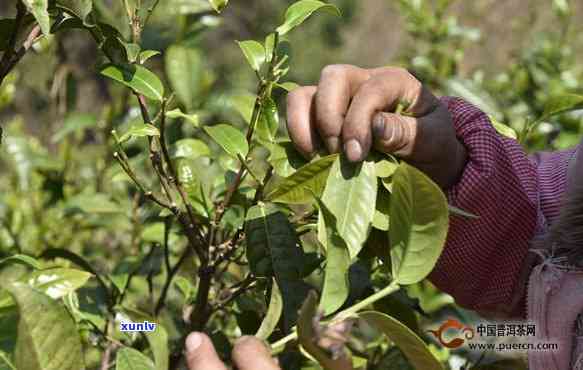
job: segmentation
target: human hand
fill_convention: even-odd
[[[298,150],[308,157],[312,156],[323,143],[330,153],[344,151],[349,160],[355,162],[364,160],[372,147],[382,152],[391,153],[407,161],[424,172],[443,188],[447,188],[456,183],[465,165],[466,151],[463,145],[457,140],[451,117],[446,106],[405,69],[389,67],[370,69],[365,69],[349,65],[331,65],[323,68],[318,86],[302,86],[289,93],[287,101],[287,118],[289,135]],[[399,103],[409,104],[402,115],[392,113]]]
[[[239,370],[281,370],[276,361],[271,356],[270,350],[258,339],[252,336],[240,337],[233,349],[232,354],[234,366]],[[221,361],[217,354],[209,337],[204,334],[195,332],[190,334],[186,340],[186,354],[188,370],[227,370],[227,366]],[[352,370],[351,361],[344,357],[334,361],[335,370]]]

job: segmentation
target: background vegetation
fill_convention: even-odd
[[[129,21],[123,0],[92,0],[94,18],[119,30],[108,44],[51,13],[54,34],[40,39],[0,84],[0,124],[3,131],[0,152],[0,292],[0,370],[10,369],[17,359],[17,318],[41,313],[16,311],[13,304],[39,298],[24,285],[14,293],[8,282],[22,281],[60,301],[74,319],[72,330],[81,333],[80,347],[62,355],[81,352],[87,369],[123,368],[125,359],[154,362],[157,369],[179,368],[184,336],[189,330],[205,328],[225,358],[229,358],[230,342],[240,334],[256,334],[269,307],[280,277],[257,267],[261,261],[239,249],[244,229],[249,235],[250,211],[278,215],[254,201],[277,186],[261,179],[283,179],[305,163],[286,143],[283,102],[287,86],[261,85],[235,40],[261,41],[282,23],[284,12],[294,1],[232,1],[219,15],[206,0],[161,0],[149,16],[153,1],[128,1],[130,9],[141,8],[138,19],[149,21],[138,36]],[[283,82],[314,84],[323,65],[348,62],[366,67],[390,64],[404,65],[438,93],[463,96],[520,134],[528,151],[566,148],[578,142],[581,134],[581,110],[547,118],[549,103],[566,94],[582,93],[583,55],[581,24],[573,21],[582,15],[583,5],[565,0],[507,2],[435,0],[333,0],[343,16],[318,15],[280,41],[272,62],[287,58],[282,65],[262,68],[262,81]],[[423,280],[375,302],[374,309],[396,317],[429,344],[430,353],[447,368],[478,362],[475,354],[448,351],[433,344],[424,332],[452,313],[471,321],[474,316],[456,307],[451,299]],[[387,245],[388,211],[380,210],[358,258],[349,263],[350,295],[330,304],[344,309],[390,284],[390,274],[376,258],[389,258],[381,250]],[[326,214],[325,193],[322,202],[311,207],[285,204],[282,210],[302,240],[302,283],[322,290],[326,276],[314,208]],[[115,81],[115,70],[103,71],[104,63],[142,62],[134,47],[139,44],[142,50],[156,50],[143,65],[155,73],[174,98],[148,105],[125,86]],[[361,337],[350,346],[353,352],[369,358],[368,369],[407,369],[413,367],[399,349],[375,339],[361,327]],[[206,128],[223,122],[244,131],[252,121],[266,129],[253,155],[227,147]],[[182,229],[185,217],[205,225],[204,232],[212,233],[209,255],[216,263],[212,272],[192,248],[192,240],[200,237]],[[284,311],[264,334],[272,343],[287,336],[304,295],[295,303],[285,302]],[[17,8],[15,0],[0,3],[0,53],[5,56]],[[159,322],[156,334],[134,335],[119,332],[120,320]],[[290,346],[280,357],[286,369],[308,368],[313,365]],[[218,275],[207,293],[211,306],[198,307],[205,273]],[[163,167],[151,167],[152,142],[168,141],[169,154],[157,146]],[[180,187],[173,182],[173,171],[186,194],[184,209],[174,214],[172,198],[182,207]],[[35,24],[29,15],[17,40],[20,44]],[[165,119],[166,130],[148,131],[143,121],[159,124]],[[256,93],[261,97],[262,108],[253,115]],[[481,364],[500,360],[489,355]],[[140,187],[126,173],[135,174]],[[152,201],[157,196],[167,207]]]

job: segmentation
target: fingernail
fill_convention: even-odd
[[[380,113],[378,113],[374,116],[373,121],[372,127],[373,129],[373,133],[376,138],[383,138],[385,134],[385,121],[384,116]]]
[[[325,139],[326,146],[329,152],[331,153],[335,153],[339,152],[340,148],[339,147],[339,143],[340,141],[338,137],[329,137]]]
[[[360,143],[355,139],[352,139],[345,143],[344,149],[349,161],[353,162],[357,162],[362,160],[362,148]]]
[[[194,332],[196,333],[191,333],[187,338],[186,343],[187,351],[190,352],[195,352],[200,346],[202,343],[203,339],[202,334]]]

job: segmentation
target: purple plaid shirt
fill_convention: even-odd
[[[467,148],[468,160],[460,181],[446,193],[450,204],[479,216],[478,220],[452,215],[446,247],[429,279],[439,288],[452,295],[461,306],[487,313],[510,315],[524,315],[523,288],[525,266],[529,248],[535,236],[543,234],[559,213],[561,199],[567,188],[567,175],[569,163],[575,156],[576,149],[528,156],[516,141],[497,134],[485,112],[459,98],[445,97],[441,100],[446,103],[452,116],[458,137]]]

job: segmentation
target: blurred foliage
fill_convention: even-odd
[[[0,282],[31,281],[35,290],[24,288],[12,297],[0,290],[0,370],[8,369],[13,353],[20,353],[15,342],[17,314],[31,320],[38,312],[15,312],[14,303],[35,301],[37,288],[62,303],[72,315],[83,344],[86,368],[99,369],[106,349],[116,350],[119,363],[138,362],[161,369],[178,366],[184,335],[193,328],[192,316],[200,293],[201,261],[187,253],[190,243],[173,212],[149,201],[148,191],[163,195],[157,172],[150,165],[151,144],[164,133],[179,182],[183,183],[194,220],[217,228],[216,240],[240,242],[238,234],[274,221],[278,235],[297,234],[301,236],[301,253],[290,257],[300,259],[305,271],[292,271],[296,279],[277,274],[286,269],[271,264],[259,247],[252,255],[231,251],[208,293],[214,311],[205,312],[206,329],[225,360],[236,335],[260,333],[272,342],[286,337],[310,285],[322,290],[330,274],[323,260],[320,236],[335,245],[344,235],[330,226],[338,212],[331,206],[328,222],[318,221],[318,209],[324,213],[332,195],[322,195],[322,204],[310,208],[289,200],[275,208],[254,202],[260,184],[268,194],[305,163],[287,141],[281,110],[288,82],[313,80],[325,64],[332,63],[344,45],[344,33],[360,20],[357,0],[330,1],[340,9],[343,17],[321,16],[307,22],[305,31],[282,36],[275,54],[287,76],[265,92],[265,108],[255,120],[261,144],[249,146],[242,134],[252,121],[259,73],[265,73],[270,53],[257,53],[257,44],[243,44],[244,54],[235,41],[254,40],[263,48],[271,43],[264,38],[283,22],[282,14],[294,1],[231,1],[220,15],[215,11],[221,2],[201,0],[93,0],[92,13],[82,23],[70,13],[84,17],[83,7],[64,13],[50,1],[52,33],[40,39],[0,85],[0,123],[3,128],[0,164]],[[553,22],[538,32],[497,71],[480,66],[465,72],[466,47],[484,37],[479,28],[466,26],[454,9],[456,0],[398,0],[391,5],[398,10],[409,39],[388,64],[402,64],[439,93],[462,96],[520,134],[528,151],[566,148],[578,142],[581,134],[581,110],[545,117],[549,105],[569,93],[582,94],[583,65],[576,62],[580,44],[573,26],[575,20],[570,2],[553,0]],[[374,303],[374,308],[399,320],[400,325],[384,320],[403,336],[430,341],[423,329],[454,313],[472,321],[476,317],[455,307],[453,300],[424,280]],[[326,297],[334,309],[349,307],[392,283],[387,237],[378,225],[355,242],[358,261],[348,260],[349,291],[343,296]],[[407,349],[399,350],[361,322],[352,348],[367,354],[369,369],[408,369]],[[215,226],[211,221],[232,184],[236,182],[242,156],[249,156],[248,175]],[[16,9],[16,0],[0,3],[0,51],[5,51]],[[144,125],[144,108],[124,84],[148,97],[174,97],[145,107],[153,121],[166,117],[166,131]],[[120,332],[120,321],[157,321],[158,331],[144,335]],[[280,356],[286,369],[315,368],[291,348]],[[422,343],[426,355],[449,367],[455,356]],[[114,152],[130,166],[144,189],[137,188],[117,162]],[[131,83],[121,69],[104,69],[107,63],[134,63]],[[28,15],[15,41],[20,45],[33,27],[34,19]],[[329,171],[333,160],[311,164],[311,175]],[[87,29],[96,23],[103,34],[98,43]],[[145,28],[137,35],[131,20],[148,20]],[[282,309],[270,305],[280,288],[283,296]],[[233,131],[226,140],[221,137],[228,129],[214,123],[228,123]],[[259,184],[271,170],[277,182]],[[472,354],[460,352],[469,363],[476,360]],[[171,197],[178,202],[181,194],[171,189]],[[63,311],[55,310],[58,320],[65,320]],[[255,235],[261,244],[266,235]]]

